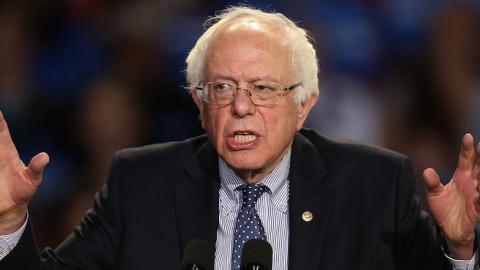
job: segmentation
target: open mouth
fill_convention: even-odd
[[[233,137],[236,144],[237,143],[246,143],[254,141],[257,137],[255,134],[248,132],[236,132]]]
[[[255,148],[259,144],[259,140],[261,136],[257,133],[253,131],[245,130],[241,130],[243,131],[235,131],[229,134],[226,139],[226,142],[228,146],[231,150],[247,150]]]

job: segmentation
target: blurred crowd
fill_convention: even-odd
[[[191,137],[202,133],[198,118],[198,113],[185,88],[184,72],[186,55],[203,30],[203,21],[216,11],[239,2],[221,0],[129,0],[6,0],[0,2],[0,110],[4,113],[21,157],[26,163],[36,152],[45,151],[52,157],[43,182],[30,208],[39,247],[57,245],[79,222],[85,211],[91,206],[95,192],[105,183],[112,154],[118,149]],[[455,166],[459,143],[463,133],[469,131],[480,140],[480,1],[412,0],[294,0],[241,2],[255,7],[282,12],[309,30],[315,42],[321,66],[320,83],[321,97],[305,124],[329,135],[383,146],[406,154],[411,157],[418,174],[428,166],[436,167],[447,182]],[[418,180],[418,191],[422,192],[422,182]]]

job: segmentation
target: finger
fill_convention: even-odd
[[[1,110],[0,113],[0,134],[3,134],[4,132],[8,133],[8,127],[6,121],[2,112]]]
[[[462,140],[462,144],[459,155],[458,160],[458,168],[462,170],[471,170],[475,161],[475,152],[474,141],[473,137],[470,133],[466,133],[468,134],[465,134]]]
[[[423,170],[423,178],[426,185],[427,191],[427,193],[435,194],[440,193],[443,189],[444,185],[440,183],[440,178],[434,169],[430,168]]]
[[[43,173],[43,172],[45,168],[49,162],[49,157],[47,153],[42,152],[33,157],[30,162],[26,169],[26,173],[28,177],[35,185],[39,185],[41,181]]]
[[[476,149],[475,162],[472,173],[475,178],[479,181],[480,181],[480,141],[477,145]]]
[[[0,144],[13,144],[9,131],[7,123],[2,112],[0,110]]]
[[[1,110],[0,112],[0,133],[2,133],[6,131],[7,133],[8,131],[8,127],[6,121],[2,112]]]
[[[4,126],[3,126],[6,121],[5,120],[4,115],[3,117],[3,113],[0,109],[0,132],[3,131]]]

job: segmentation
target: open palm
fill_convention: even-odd
[[[10,135],[7,124],[1,112],[0,113],[0,234],[9,233],[13,223],[18,223],[19,220],[24,218],[26,209],[29,201],[30,201],[42,179],[42,173],[49,160],[47,153],[41,153],[32,158],[32,159],[27,167],[20,159],[17,151]]]
[[[431,168],[424,170],[424,178],[427,185],[427,201],[433,217],[443,233],[449,245],[458,246],[470,247],[473,255],[473,244],[475,236],[475,227],[480,218],[480,197],[479,193],[480,171],[480,145],[474,147],[474,139],[470,134],[466,134],[463,139],[458,159],[458,164],[453,176],[449,183],[445,186],[441,184],[438,174]]]

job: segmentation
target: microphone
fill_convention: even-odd
[[[214,270],[214,261],[215,247],[209,241],[201,239],[195,239],[188,241],[185,247],[183,258],[179,268],[181,270]]]
[[[243,249],[241,265],[240,270],[272,270],[272,253],[273,253],[271,245],[267,241],[260,239],[253,239],[246,242]]]

